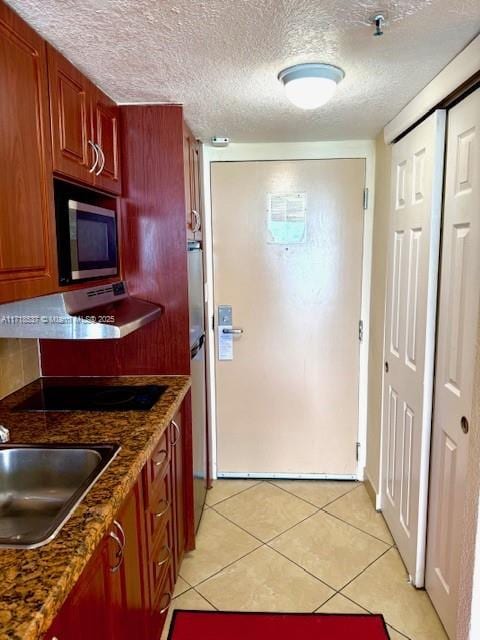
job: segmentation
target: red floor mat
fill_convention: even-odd
[[[347,615],[339,614],[302,614],[213,612],[174,610],[168,640],[389,640],[384,620],[382,615],[356,614]]]

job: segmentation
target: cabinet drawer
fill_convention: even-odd
[[[171,477],[168,470],[161,476],[156,478],[154,484],[150,486],[149,499],[147,509],[148,526],[151,539],[154,543],[158,532],[164,530],[167,523],[172,516],[171,491]]]
[[[153,613],[156,619],[156,623],[162,629],[171,603],[173,598],[174,585],[173,564],[170,563],[165,573],[165,577],[162,583],[157,588],[153,602],[154,602],[153,609]]]
[[[163,475],[169,466],[171,454],[171,447],[168,428],[166,429],[160,439],[149,461],[149,479],[152,484],[158,477]]]
[[[153,541],[153,549],[149,559],[151,564],[151,572],[153,584],[153,593],[157,593],[163,586],[166,577],[167,571],[171,571],[173,566],[174,549],[173,520],[171,516],[167,521],[163,530],[157,532],[155,539]]]

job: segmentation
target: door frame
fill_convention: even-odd
[[[204,249],[206,268],[206,305],[207,309],[206,340],[207,373],[208,379],[208,419],[210,427],[210,472],[212,480],[217,478],[217,438],[215,360],[215,339],[212,321],[214,314],[213,277],[213,251],[211,189],[211,162],[218,162],[353,159],[365,159],[365,186],[368,191],[367,207],[364,211],[362,286],[360,317],[364,325],[363,339],[360,345],[359,396],[358,427],[359,457],[356,473],[352,479],[363,480],[366,458],[368,383],[369,328],[372,253],[375,172],[375,142],[371,140],[342,141],[267,143],[233,143],[224,148],[218,148],[208,145],[202,145],[201,154],[202,192],[204,219]],[[282,474],[282,477],[300,477],[311,478],[312,474],[303,476]],[[319,473],[318,478],[340,478]]]

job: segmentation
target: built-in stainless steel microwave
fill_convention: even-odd
[[[117,227],[115,210],[84,203],[68,198],[62,211],[57,209],[57,241],[60,284],[64,285],[86,280],[117,275],[118,265]]]

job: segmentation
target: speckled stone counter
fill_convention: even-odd
[[[121,444],[121,450],[80,504],[54,540],[42,547],[30,550],[0,549],[0,640],[37,640],[45,633],[101,540],[111,525],[116,513],[131,489],[160,436],[180,406],[191,384],[187,376],[137,376],[116,378],[48,379],[56,384],[159,384],[169,387],[151,411],[79,412],[67,412],[31,413],[10,411],[13,407],[40,388],[40,381],[36,381],[0,402],[0,422],[10,429],[12,443],[89,443],[113,442]]]

